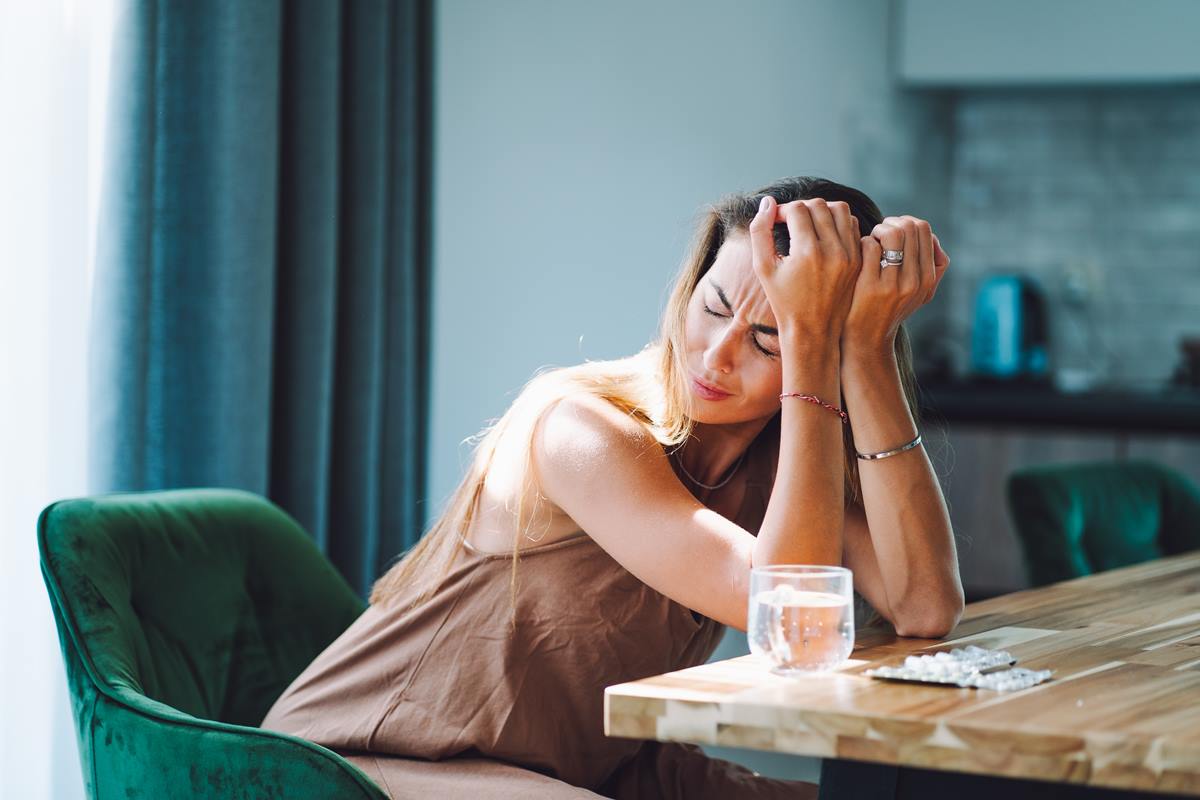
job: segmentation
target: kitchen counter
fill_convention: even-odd
[[[1156,390],[1128,388],[1104,388],[1075,392],[1064,392],[1047,383],[1016,383],[968,381],[942,382],[919,380],[922,418],[926,422],[956,422],[998,425],[1156,432],[1176,432],[1200,435],[1200,389],[1187,387],[1164,387]]]

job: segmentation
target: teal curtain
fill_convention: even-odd
[[[95,493],[200,486],[237,487],[265,495],[296,517],[360,594],[422,532],[429,358],[429,2],[232,0],[117,3],[91,328],[89,479]]]

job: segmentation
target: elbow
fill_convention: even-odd
[[[920,610],[897,615],[894,625],[896,634],[902,637],[932,639],[942,639],[949,635],[957,625],[964,611],[964,602],[960,594],[956,600],[935,604],[925,604]]]
[[[956,621],[935,620],[931,621],[912,621],[903,620],[896,623],[895,628],[897,636],[908,638],[931,639],[942,639],[949,635],[957,623]]]

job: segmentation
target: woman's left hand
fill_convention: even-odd
[[[871,231],[870,235],[861,237],[862,261],[851,306],[841,336],[842,348],[853,347],[885,348],[890,353],[900,324],[919,308],[933,298],[950,260],[927,221],[906,215],[887,217]],[[880,267],[883,250],[903,250],[903,263],[899,266]]]

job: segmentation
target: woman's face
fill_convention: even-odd
[[[699,281],[689,301],[685,323],[689,388],[694,402],[693,418],[698,422],[710,424],[738,423],[771,416],[780,409],[779,394],[782,390],[782,369],[776,319],[752,266],[750,243],[747,232],[739,231],[729,236],[721,247],[711,268]],[[695,385],[696,378],[729,394],[719,397],[708,394]]]

